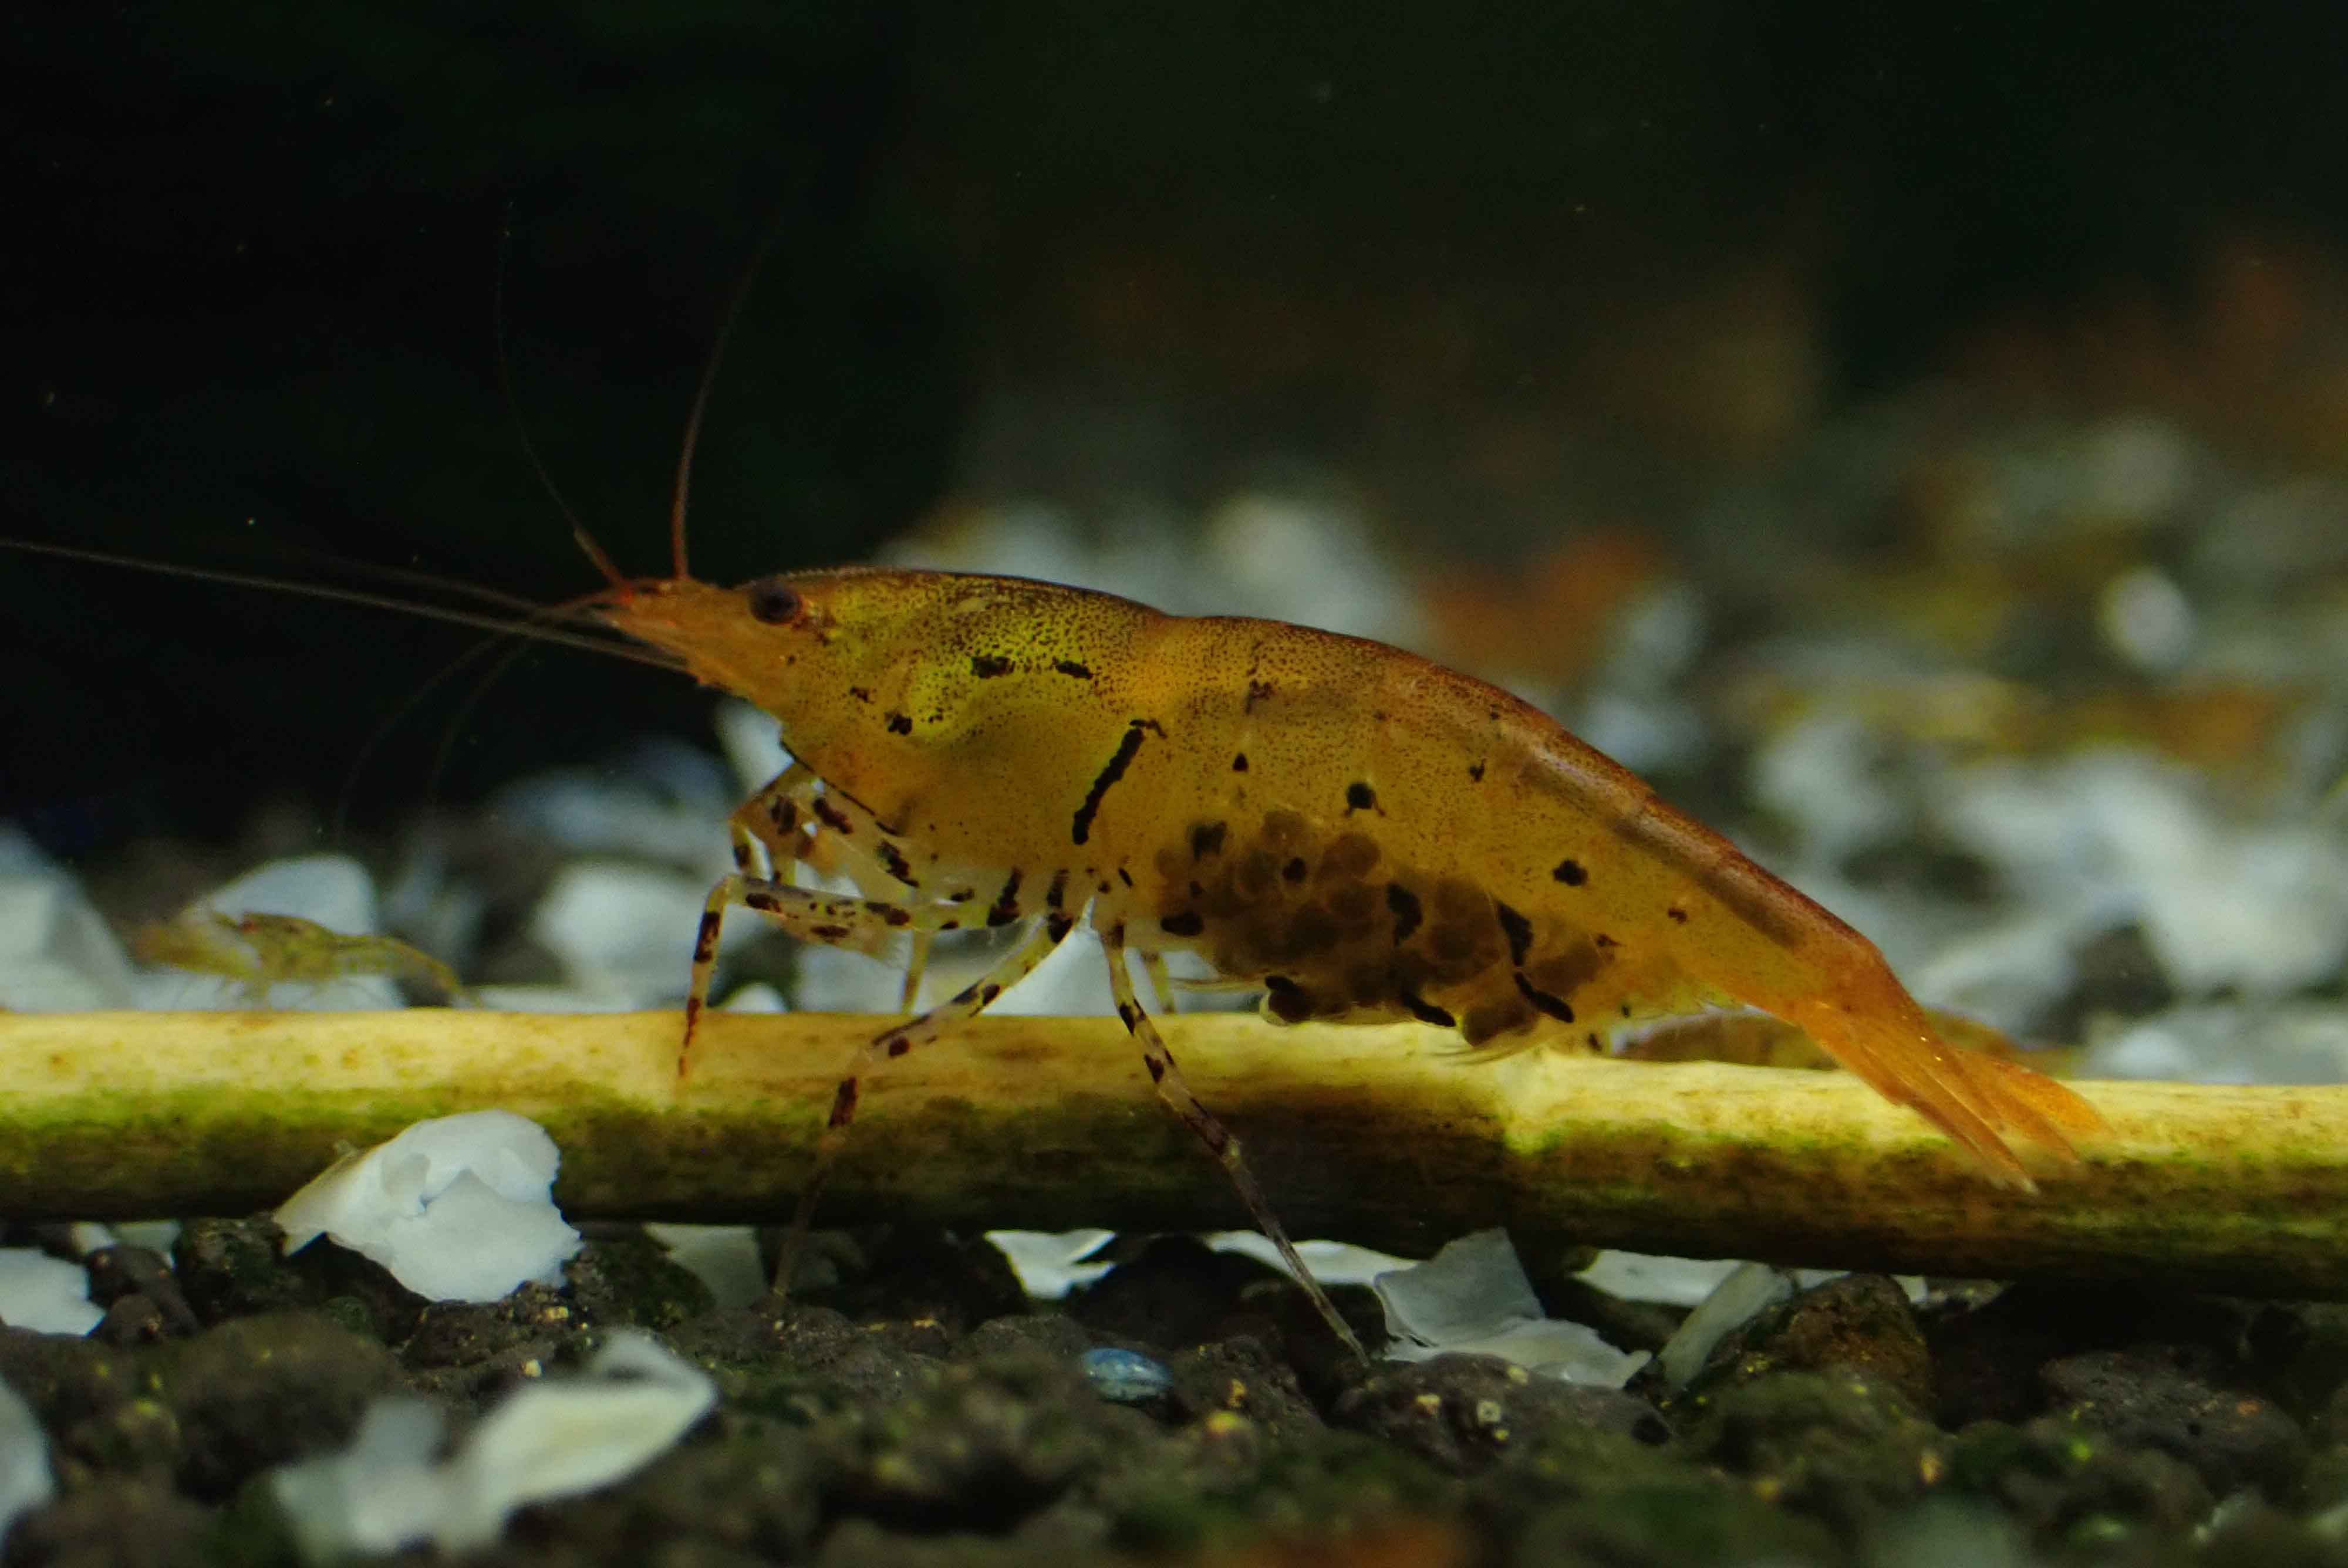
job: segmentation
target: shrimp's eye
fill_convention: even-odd
[[[781,580],[769,579],[749,585],[746,590],[749,613],[758,621],[769,624],[786,623],[796,619],[801,611],[802,601],[798,593]]]

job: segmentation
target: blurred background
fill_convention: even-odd
[[[876,557],[1097,582],[1177,610],[1270,613],[1394,640],[1519,690],[1850,913],[1874,899],[1937,898],[1915,952],[2115,819],[2137,825],[2110,855],[2242,886],[2228,854],[2300,875],[2238,938],[2247,954],[2309,935],[2274,985],[2336,995],[2348,907],[2305,879],[2333,862],[2348,745],[2348,12],[2315,7],[1609,4],[1400,6],[802,5],[370,5],[26,8],[11,19],[0,492],[7,533],[141,558],[380,589],[365,566],[407,568],[547,601],[596,587],[521,440],[623,567],[658,571],[685,412],[735,285],[773,235],[715,388],[693,492],[694,566],[713,580]],[[396,833],[432,799],[460,812],[541,769],[633,767],[647,733],[709,746],[709,702],[665,676],[557,650],[528,651],[478,698],[472,671],[426,688],[475,638],[372,610],[6,554],[0,807],[52,855],[99,863],[155,837],[269,852]],[[2150,935],[2137,898],[2062,927],[2066,952],[2100,941],[2173,990],[2209,933]]]

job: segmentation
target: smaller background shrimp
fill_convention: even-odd
[[[198,904],[167,922],[147,926],[133,935],[133,953],[146,964],[217,976],[236,985],[249,1006],[264,1009],[274,988],[290,984],[321,985],[368,976],[382,977],[435,993],[454,1005],[474,1005],[474,999],[448,964],[393,938],[345,935],[298,916],[252,912],[233,917]]]

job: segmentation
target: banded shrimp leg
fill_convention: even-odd
[[[1356,1358],[1367,1362],[1366,1351],[1295,1249],[1246,1163],[1239,1142],[1189,1087],[1161,1034],[1142,1008],[1127,963],[1126,928],[1120,924],[1101,934],[1118,1016],[1143,1051],[1145,1066],[1161,1101],[1221,1164],[1257,1227],[1270,1240],[1325,1323]],[[1154,982],[1163,972],[1162,965],[1148,964],[1153,953],[1143,955]]]
[[[871,1037],[860,1046],[839,1081],[825,1127],[819,1140],[814,1166],[799,1194],[778,1262],[774,1284],[778,1296],[787,1295],[793,1266],[811,1226],[812,1216],[856,1115],[865,1076],[883,1060],[893,1061],[935,1040],[943,1031],[979,1014],[1005,990],[1034,971],[1064,941],[1076,924],[1073,917],[1056,910],[1031,927],[1025,939],[993,968],[937,1007]]]
[[[890,932],[911,932],[911,945],[899,1010],[911,1013],[936,930],[910,911],[879,901],[798,889],[791,878],[800,863],[829,871],[824,847],[838,843],[817,807],[821,781],[813,770],[797,761],[741,803],[726,819],[736,872],[712,887],[697,930],[678,1062],[678,1078],[688,1076],[692,1047],[706,1004],[725,910],[737,902],[766,917],[798,940],[850,947],[875,958],[888,944]],[[858,914],[895,908],[903,919],[884,918],[888,933],[859,932]]]

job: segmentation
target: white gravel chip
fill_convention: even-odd
[[[1112,1270],[1114,1264],[1086,1262],[1117,1234],[1109,1229],[1087,1228],[1058,1233],[1015,1230],[995,1230],[985,1233],[985,1239],[1004,1255],[1030,1300],[1063,1300],[1073,1288],[1091,1286]]]
[[[1697,1259],[1609,1250],[1601,1252],[1578,1276],[1585,1283],[1622,1299],[1693,1307],[1705,1300],[1725,1278],[1742,1266],[1735,1260]]]
[[[488,1414],[446,1462],[434,1462],[445,1434],[438,1408],[410,1396],[379,1399],[370,1408],[347,1451],[283,1467],[270,1481],[306,1563],[333,1563],[354,1554],[382,1555],[428,1542],[449,1553],[476,1550],[497,1541],[513,1511],[532,1503],[584,1493],[625,1478],[673,1446],[715,1404],[716,1387],[708,1377],[639,1331],[616,1331],[578,1378],[521,1388]]]
[[[419,1122],[376,1148],[344,1156],[287,1201],[274,1214],[289,1255],[322,1235],[383,1265],[405,1286],[433,1300],[496,1301],[528,1281],[561,1284],[561,1265],[579,1251],[582,1239],[563,1220],[549,1198],[560,1155],[546,1131],[526,1118],[502,1111],[482,1111]]]
[[[88,1298],[88,1274],[80,1265],[51,1256],[36,1248],[0,1248],[0,1321],[12,1327],[61,1335],[85,1336],[103,1319],[103,1311]]]
[[[0,1382],[0,1541],[22,1515],[47,1501],[55,1492],[55,1481],[46,1435],[36,1415],[25,1399],[5,1382]]]
[[[1649,1359],[1648,1353],[1620,1351],[1582,1324],[1546,1318],[1505,1231],[1494,1228],[1452,1241],[1426,1263],[1377,1276],[1373,1282],[1396,1341],[1385,1351],[1389,1358],[1416,1362],[1447,1353],[1498,1355],[1531,1371],[1579,1383],[1620,1389]]]
[[[745,1307],[767,1294],[771,1273],[760,1251],[756,1230],[752,1226],[674,1223],[647,1223],[643,1228],[679,1265],[695,1276],[710,1289],[715,1306],[723,1308]]]
[[[1657,1353],[1667,1386],[1675,1390],[1684,1389],[1700,1370],[1721,1340],[1767,1308],[1794,1296],[1797,1283],[1787,1271],[1758,1263],[1744,1263],[1734,1268],[1681,1325]]]

